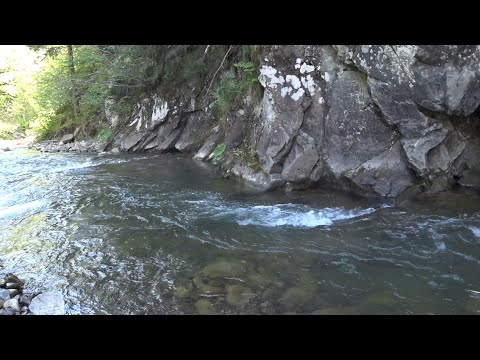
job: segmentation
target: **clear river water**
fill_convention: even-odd
[[[3,272],[12,272],[25,281],[24,291],[58,290],[63,293],[68,314],[399,314],[480,314],[480,197],[471,193],[445,193],[428,199],[404,201],[396,205],[325,189],[290,192],[260,192],[244,184],[222,177],[214,166],[179,155],[133,155],[105,156],[73,154],[44,154],[22,149],[0,154],[0,262]]]

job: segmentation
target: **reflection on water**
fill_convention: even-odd
[[[472,314],[480,312],[480,213],[478,198],[467,194],[445,194],[429,200],[403,202],[396,206],[322,189],[284,194],[279,192],[259,193],[254,189],[231,180],[223,179],[212,166],[177,155],[124,155],[117,157],[102,157],[67,154],[40,154],[16,151],[0,154],[0,256],[5,268],[25,279],[27,291],[55,289],[63,291],[69,313],[98,314],[271,314],[294,313],[335,314]]]

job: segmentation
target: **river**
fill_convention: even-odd
[[[325,189],[291,192],[262,192],[230,179],[224,179],[213,165],[195,161],[181,154],[104,156],[73,154],[45,154],[18,149],[0,154],[0,260],[5,272],[12,272],[26,281],[24,291],[58,290],[63,293],[68,314],[192,314],[197,313],[244,314],[472,314],[480,313],[480,203],[478,197],[470,193],[447,193],[427,199],[406,201],[396,205]]]

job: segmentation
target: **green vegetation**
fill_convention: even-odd
[[[10,138],[27,135],[34,135],[38,140],[60,136],[79,128],[78,137],[87,136],[108,139],[113,131],[105,115],[105,101],[111,98],[116,105],[120,116],[119,127],[127,119],[133,104],[144,96],[151,96],[154,91],[166,92],[169,96],[177,89],[187,86],[197,95],[203,91],[216,97],[210,105],[219,121],[223,123],[228,113],[244,96],[257,82],[257,67],[253,61],[258,47],[249,45],[212,45],[208,47],[185,45],[17,45],[13,46],[0,46],[0,138]],[[165,85],[158,89],[160,83]]]
[[[226,144],[224,143],[220,143],[222,144],[217,145],[213,152],[214,156],[213,162],[215,163],[213,164],[218,164],[219,162],[222,158],[224,154],[226,148]]]
[[[252,62],[239,62],[232,64],[237,71],[227,71],[223,73],[214,89],[216,100],[210,104],[210,106],[219,120],[224,123],[225,117],[233,106],[237,103],[246,92],[253,85],[258,82],[256,71]]]
[[[103,129],[97,134],[97,138],[102,141],[104,142],[108,140],[109,139],[111,135],[111,131],[108,129]]]
[[[0,46],[0,138],[10,138],[17,134],[33,135],[38,139],[56,136],[80,126],[88,130],[85,135],[94,135],[100,129],[107,127],[104,111],[105,101],[108,96],[112,96],[120,105],[121,110],[128,108],[139,93],[156,87],[161,67],[159,59],[162,46],[74,45],[36,45],[34,46]]]
[[[252,146],[248,144],[245,138],[241,145],[232,150],[232,153],[242,161],[246,165],[251,168],[255,172],[260,172],[261,168],[256,156],[256,151]]]

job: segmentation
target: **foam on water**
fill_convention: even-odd
[[[45,203],[45,202],[40,200],[36,200],[27,203],[15,205],[5,208],[0,210],[0,218],[14,217],[19,214],[42,207]]]
[[[469,228],[472,232],[477,238],[480,238],[480,228],[472,226],[469,227]]]
[[[241,207],[224,212],[216,216],[231,215],[238,224],[243,226],[250,225],[268,227],[275,227],[284,226],[309,228],[332,225],[335,221],[351,219],[372,213],[377,210],[373,208],[346,210],[342,208],[334,208],[312,209],[310,206],[290,204],[280,204],[276,205],[262,205],[247,207]]]

